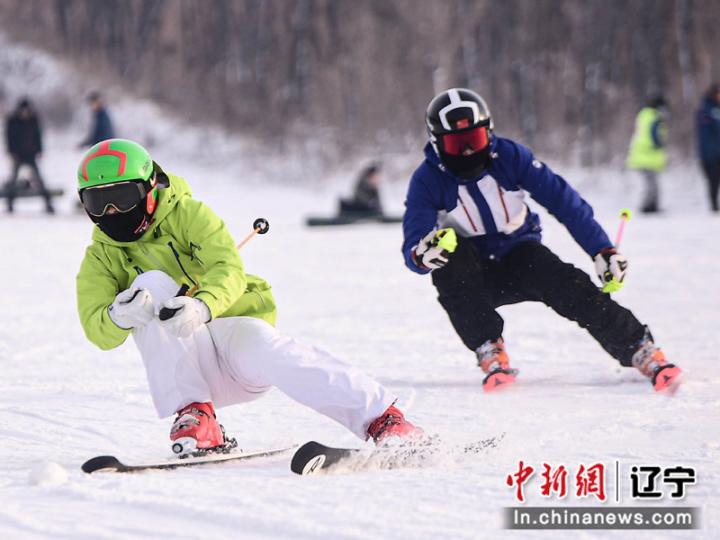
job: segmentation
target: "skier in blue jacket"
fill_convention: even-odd
[[[529,149],[513,141],[494,136],[491,113],[483,99],[470,89],[456,88],[439,93],[430,103],[425,117],[430,140],[425,149],[425,159],[412,176],[405,204],[403,253],[407,267],[419,274],[430,273],[440,302],[464,344],[476,354],[478,365],[487,374],[482,384],[486,392],[514,382],[517,372],[510,367],[502,336],[504,322],[496,310],[500,306],[526,301],[540,301],[587,330],[605,350],[625,366],[634,366],[650,379],[656,390],[675,390],[681,369],[668,362],[663,352],[656,346],[649,330],[632,313],[612,300],[609,294],[598,289],[585,272],[561,260],[541,242],[540,219],[525,203],[526,194],[545,207],[564,225],[583,250],[594,259],[597,273],[606,290],[622,286],[627,268],[626,258],[616,251],[602,227],[593,217],[593,210],[567,182],[534,156]]]

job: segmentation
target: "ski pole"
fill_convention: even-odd
[[[239,250],[257,234],[266,234],[269,230],[269,222],[264,218],[257,218],[253,224],[253,231],[248,234],[236,247]]]
[[[253,231],[246,236],[240,243],[236,245],[236,249],[240,249],[257,234],[266,234],[269,230],[269,223],[267,219],[263,218],[257,218],[253,223]],[[159,319],[163,321],[169,319],[178,311],[183,308],[162,308],[158,315]],[[191,288],[186,284],[183,284],[180,288],[176,296],[192,296],[199,287],[199,283]]]
[[[631,210],[627,209],[621,209],[620,219],[621,219],[616,238],[615,243],[615,250],[619,249],[620,243],[623,235],[625,224],[628,221],[632,218],[632,214]]]
[[[626,222],[630,220],[632,216],[631,210],[627,209],[622,209],[620,215],[620,223],[616,237],[614,249],[618,250],[622,239]],[[624,284],[613,277],[610,281],[606,283],[602,290],[602,291],[607,293],[616,292],[622,288]]]

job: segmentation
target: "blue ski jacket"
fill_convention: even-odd
[[[702,161],[712,163],[720,160],[720,104],[706,96],[697,114],[698,151]]]
[[[104,140],[116,137],[113,124],[109,114],[104,107],[96,111],[93,116],[93,123],[89,134],[81,144],[85,146],[92,146]]]
[[[541,240],[541,227],[538,215],[530,211],[525,201],[526,193],[542,205],[562,223],[585,252],[592,257],[603,249],[613,246],[606,233],[594,218],[591,206],[561,177],[535,158],[529,149],[511,140],[492,136],[489,165],[478,179],[462,180],[446,170],[429,142],[425,148],[425,160],[412,175],[405,203],[406,208],[403,220],[404,241],[402,249],[406,265],[415,272],[424,274],[430,271],[415,264],[412,253],[422,238],[435,228],[452,227],[459,236],[472,239],[482,256],[492,259],[502,257],[521,242]]]

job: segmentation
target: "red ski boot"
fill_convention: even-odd
[[[509,358],[505,350],[503,337],[494,340],[488,340],[476,350],[478,366],[487,374],[482,383],[484,391],[490,392],[507,388],[510,384],[514,383],[518,371],[509,367]]]
[[[212,402],[200,403],[195,402],[187,405],[178,412],[170,433],[170,438],[173,442],[172,449],[174,453],[183,455],[192,453],[199,449],[203,450],[221,447],[226,443],[222,426],[217,423]]]
[[[639,347],[632,358],[632,365],[638,369],[641,373],[649,378],[655,390],[670,394],[674,394],[680,383],[681,369],[673,364],[667,362],[665,355],[659,348],[655,346],[652,336],[647,330],[645,336]]]
[[[388,437],[396,437],[401,439],[414,440],[422,440],[425,436],[423,430],[417,427],[405,419],[403,413],[392,404],[382,415],[370,423],[367,430],[368,438],[372,438],[377,445],[385,444]]]

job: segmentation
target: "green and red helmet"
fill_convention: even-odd
[[[133,141],[122,139],[108,139],[98,143],[87,151],[78,168],[78,193],[84,208],[92,221],[96,223],[102,231],[115,240],[128,242],[139,239],[152,223],[158,200],[158,185],[155,165],[146,149]]]
[[[129,140],[117,138],[101,141],[89,149],[83,157],[77,171],[78,191],[88,188],[106,185],[120,182],[135,181],[146,182],[153,173],[153,162],[147,150],[137,143]]]

